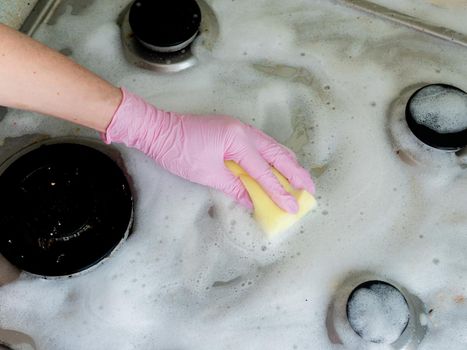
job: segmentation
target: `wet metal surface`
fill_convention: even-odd
[[[349,298],[354,290],[359,286],[369,281],[376,282],[385,283],[393,287],[401,293],[407,304],[410,316],[408,323],[401,335],[396,341],[388,345],[389,349],[398,350],[415,350],[424,337],[427,331],[427,326],[425,322],[422,322],[426,316],[425,306],[421,300],[396,282],[385,278],[374,273],[365,271],[351,275],[336,289],[336,293],[329,306],[326,321],[326,327],[330,341],[334,344],[341,344],[346,345],[344,340],[353,339],[352,346],[359,344],[358,349],[366,348],[369,344],[355,332],[351,325],[347,316],[347,305]]]
[[[8,112],[8,109],[6,107],[0,106],[0,123],[3,120]]]
[[[10,26],[16,29],[19,29],[34,7],[39,0],[0,0],[0,22]]]
[[[31,12],[27,19],[25,20],[20,29],[22,32],[30,36],[32,36],[39,26],[44,22],[46,22],[49,17],[57,7],[60,3],[60,0],[39,0],[36,5]]]
[[[344,4],[371,14],[380,17],[387,19],[394,22],[433,36],[463,46],[467,48],[467,36],[463,34],[448,28],[432,24],[415,17],[399,12],[377,4],[364,0],[341,0]]]
[[[33,350],[37,348],[33,339],[27,335],[23,333],[11,330],[0,329],[0,350],[7,349],[9,350],[12,349]]]

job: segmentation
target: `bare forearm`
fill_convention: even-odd
[[[33,111],[61,118],[82,125],[89,127],[101,132],[105,131],[122,98],[120,90],[70,59],[20,33],[0,24],[0,105]]]

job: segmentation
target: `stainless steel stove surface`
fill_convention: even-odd
[[[134,233],[117,252],[97,269],[70,279],[43,280],[19,271],[0,259],[0,327],[6,336],[20,332],[28,335],[29,346],[40,350],[123,349],[385,349],[458,350],[467,348],[467,200],[467,155],[457,137],[454,146],[435,148],[433,142],[408,125],[411,116],[454,134],[464,127],[467,84],[466,48],[348,7],[350,1],[262,0],[205,0],[198,5],[216,25],[205,32],[206,16],[200,20],[200,30],[185,39],[194,41],[183,49],[174,43],[177,52],[188,48],[194,63],[181,69],[154,69],[131,60],[127,44],[144,44],[126,36],[124,21],[131,3],[127,0],[88,1],[78,12],[71,8],[80,1],[68,0],[60,15],[37,29],[35,38],[64,53],[112,82],[133,91],[163,109],[190,113],[231,115],[260,128],[296,152],[299,159],[316,180],[318,208],[289,231],[272,240],[267,240],[248,213],[221,194],[165,173],[141,153],[116,144],[134,183]],[[28,134],[45,134],[51,137],[98,137],[92,132],[57,120],[11,109],[0,122],[1,156],[9,144],[23,143]],[[460,19],[467,9],[455,0],[435,0],[422,4],[411,1],[433,24],[449,26],[447,12],[437,19],[437,10],[450,11],[454,30],[464,34]],[[432,84],[455,87],[455,94],[438,101],[458,106],[453,110],[437,109],[427,117],[416,114],[425,108],[406,109],[412,95],[416,105],[433,91],[420,89]],[[394,8],[404,12],[408,5],[397,0]],[[459,124],[436,124],[442,117]],[[156,65],[169,65],[173,62],[157,61]],[[389,7],[390,1],[376,1]]]

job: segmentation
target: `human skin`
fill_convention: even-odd
[[[30,38],[0,23],[0,105],[41,113],[59,118],[94,129],[100,132],[105,132],[122,98],[121,90],[65,56]]]

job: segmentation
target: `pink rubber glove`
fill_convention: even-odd
[[[292,214],[298,211],[298,205],[295,199],[284,190],[270,170],[270,164],[280,171],[294,187],[314,193],[314,185],[307,171],[299,165],[293,153],[262,132],[233,118],[225,116],[203,116],[181,115],[175,113],[162,111],[147,103],[141,98],[122,89],[123,99],[105,133],[102,137],[106,143],[117,142],[138,149],[156,161],[160,166],[177,175],[196,183],[209,186],[224,192],[246,207],[253,209],[252,203],[246,190],[240,180],[233,175],[224,165],[225,160],[234,160],[257,180],[278,206]]]

